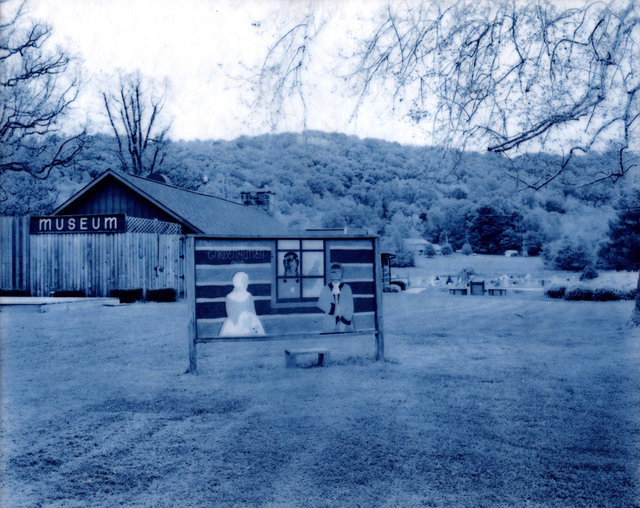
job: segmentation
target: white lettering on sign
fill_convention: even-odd
[[[126,223],[124,214],[103,215],[95,215],[68,216],[31,217],[30,233],[44,233],[48,234],[55,233],[109,233],[122,232],[126,231]]]
[[[207,252],[208,259],[219,262],[229,261],[233,262],[245,262],[266,261],[270,261],[270,251],[260,250],[226,250],[224,251],[212,250]]]
[[[51,229],[51,219],[40,219],[39,224],[39,230],[42,231],[50,231]]]
[[[117,229],[117,218],[115,217],[106,217],[104,220],[104,229]]]

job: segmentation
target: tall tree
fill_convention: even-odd
[[[618,208],[618,213],[616,219],[609,222],[609,240],[601,248],[599,252],[599,263],[606,268],[618,270],[640,270],[640,189],[632,189],[627,198],[622,200]]]
[[[123,171],[142,176],[150,174],[160,168],[165,156],[167,144],[167,134],[171,124],[162,121],[162,113],[165,103],[167,92],[166,84],[161,88],[148,79],[144,79],[138,71],[134,73],[120,76],[117,93],[112,94],[102,93],[104,103],[107,115],[118,144],[118,154]]]
[[[66,117],[78,95],[79,87],[79,75],[69,54],[63,50],[49,50],[49,41],[52,34],[51,26],[37,22],[29,22],[25,15],[26,9],[25,2],[18,5],[12,2],[2,1],[0,7],[7,21],[0,24],[0,147],[0,175],[9,172],[23,172],[40,179],[46,179],[54,168],[69,166],[81,150],[84,142],[84,131],[64,137],[59,133]]]
[[[522,245],[522,216],[514,210],[502,209],[498,206],[492,205],[484,205],[475,210],[468,220],[469,226],[468,239],[475,252],[482,254],[501,254],[510,249],[519,250]]]

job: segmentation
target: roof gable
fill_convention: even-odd
[[[77,202],[106,180],[113,178],[177,221],[196,233],[234,235],[278,234],[286,231],[285,225],[259,209],[213,196],[183,189],[155,181],[118,172],[108,170],[53,211],[53,214],[59,214]]]

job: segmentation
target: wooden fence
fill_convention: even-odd
[[[180,235],[145,233],[89,234],[46,234],[28,235],[28,218],[2,218],[2,270],[0,282],[0,289],[29,290],[32,296],[48,296],[54,291],[81,290],[88,296],[108,296],[112,289],[151,289],[174,288],[179,297],[184,294],[184,238]],[[13,232],[14,243],[4,245],[4,234],[6,219],[12,219],[14,224],[11,229],[23,229],[18,233]],[[20,240],[20,248],[14,247]]]
[[[29,229],[29,217],[0,217],[0,289],[24,291],[28,290],[29,286],[29,252],[30,240]]]

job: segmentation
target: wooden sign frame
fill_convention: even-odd
[[[375,336],[375,360],[384,360],[384,341],[382,307],[382,272],[380,244],[378,236],[361,236],[331,235],[321,236],[317,234],[307,236],[303,234],[289,237],[221,237],[206,235],[188,235],[185,240],[185,295],[187,300],[189,317],[188,330],[188,373],[197,373],[197,345],[203,343],[245,341],[268,341],[290,339],[321,339],[330,337]],[[197,294],[198,275],[197,266],[202,273],[202,265],[197,263],[197,258],[202,260],[203,252],[198,252],[209,247],[203,246],[205,241],[215,245],[218,242],[252,243],[277,242],[297,239],[315,241],[338,242],[342,245],[367,241],[372,242],[373,257],[371,261],[373,288],[369,299],[374,299],[374,314],[371,320],[372,326],[366,329],[339,333],[308,330],[292,333],[280,333],[257,336],[211,337],[199,332],[198,311],[204,305],[198,301]],[[219,262],[233,264],[233,263],[255,259],[259,262],[261,254],[242,253],[238,251],[232,254],[226,253],[214,255]],[[230,260],[223,260],[226,255]],[[322,312],[316,307],[317,312]],[[327,264],[331,260],[327,258]]]

